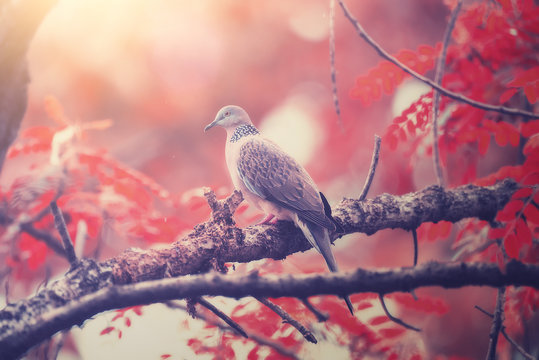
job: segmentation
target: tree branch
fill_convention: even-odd
[[[317,340],[310,330],[305,327],[305,326],[295,319],[278,305],[273,303],[266,298],[262,297],[255,297],[258,301],[270,309],[282,318],[284,323],[288,323],[298,330],[305,339],[310,342],[316,344]]]
[[[505,303],[505,287],[501,286],[498,290],[496,301],[496,306],[495,311],[493,317],[493,321],[489,336],[490,338],[488,351],[486,357],[487,360],[495,360],[496,356],[496,350],[498,339],[499,334],[502,327],[504,310],[503,308]]]
[[[539,114],[523,110],[496,105],[486,104],[469,98],[463,95],[447,89],[439,85],[435,82],[421,75],[400,62],[386,51],[375,41],[367,34],[359,22],[350,12],[342,0],[339,0],[339,4],[343,10],[344,14],[355,28],[359,36],[365,40],[370,46],[374,48],[381,57],[392,63],[413,77],[435,89],[442,94],[453,99],[487,111],[492,111],[515,116],[523,116],[529,118],[539,118]]]
[[[443,77],[447,53],[447,50],[455,24],[463,2],[463,0],[459,0],[452,12],[444,36],[442,48],[442,51],[438,59],[436,66],[434,82],[438,85],[441,85]],[[443,173],[440,160],[438,130],[438,114],[440,98],[440,93],[435,90],[432,112],[432,123],[433,145],[433,161],[435,173],[438,181],[438,185],[445,186],[444,182]]]
[[[348,294],[358,292],[372,292],[382,294],[397,291],[407,292],[421,286],[457,287],[471,285],[493,286],[516,285],[539,287],[539,267],[508,262],[506,273],[501,273],[495,264],[428,264],[411,268],[377,271],[358,270],[351,274],[332,274],[259,278],[257,274],[241,277],[221,275],[196,275],[188,277],[177,277],[182,275],[204,273],[225,262],[245,262],[265,258],[281,259],[295,252],[311,249],[309,243],[291,222],[280,221],[274,225],[256,225],[242,229],[236,228],[232,215],[242,200],[241,192],[234,192],[228,199],[218,200],[210,190],[206,195],[213,212],[209,221],[195,226],[193,231],[164,249],[129,249],[117,256],[100,263],[82,259],[77,267],[32,297],[9,305],[0,312],[0,353],[15,357],[59,331],[81,323],[95,314],[110,309],[187,297],[193,298],[208,295],[271,297],[289,296],[304,298],[319,294]],[[512,180],[506,180],[490,187],[468,185],[448,191],[434,185],[418,192],[399,196],[384,194],[370,200],[345,199],[334,208],[334,216],[346,233],[361,232],[371,234],[382,229],[392,228],[415,229],[421,222],[442,220],[455,221],[468,217],[492,220],[499,209],[503,208],[519,186]]]
[[[499,287],[508,285],[529,286],[539,289],[539,266],[512,261],[507,264],[505,273],[495,264],[469,263],[429,263],[421,266],[383,270],[369,270],[359,269],[351,273],[334,273],[259,277],[255,274],[240,276],[232,276],[215,273],[147,281],[134,284],[115,286],[104,286],[111,279],[106,270],[101,273],[98,265],[87,260],[78,270],[78,277],[69,272],[66,277],[70,283],[66,285],[66,279],[60,279],[34,297],[8,306],[0,312],[0,353],[4,354],[6,359],[18,357],[31,347],[48,338],[56,332],[82,323],[93,315],[108,310],[175,299],[222,295],[236,298],[245,296],[266,297],[296,297],[303,298],[316,295],[337,295],[364,292],[384,294],[397,291],[406,292],[419,287],[432,286],[455,288],[466,286],[484,286]],[[53,302],[54,306],[42,307]],[[75,279],[81,280],[75,285]]]

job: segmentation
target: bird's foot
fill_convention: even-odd
[[[257,225],[271,224],[275,224],[277,219],[276,219],[272,221],[272,219],[276,216],[272,214],[268,214],[261,222],[257,223]]]

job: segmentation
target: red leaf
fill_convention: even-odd
[[[134,306],[131,308],[135,314],[141,316],[142,314],[142,306]]]
[[[533,134],[528,140],[525,145],[523,149],[523,154],[527,156],[528,156],[533,152],[539,150],[539,134]]]
[[[371,302],[365,301],[363,301],[356,305],[356,308],[358,311],[369,308],[373,306]]]
[[[539,133],[539,120],[532,120],[530,121],[525,123],[521,123],[521,132],[522,136],[527,137],[529,137],[535,134]]]
[[[171,357],[173,355],[167,354],[163,354],[159,357],[162,359],[167,359]]]
[[[54,135],[54,131],[51,128],[43,126],[37,126],[26,129],[25,131],[21,131],[21,137],[28,138],[32,138],[38,141],[38,142],[49,143],[51,142]]]
[[[538,83],[537,80],[535,83],[531,83],[524,86],[524,92],[530,104],[534,104],[537,102],[539,81]]]
[[[378,316],[373,318],[369,320],[369,324],[373,326],[379,325],[387,322],[389,319],[388,317],[384,315],[385,316]]]
[[[536,224],[539,224],[539,209],[532,204],[529,204],[524,210],[524,215],[528,221],[532,222]]]
[[[125,320],[125,325],[128,327],[132,326],[131,325],[131,321],[129,317],[126,317]]]
[[[502,94],[499,99],[499,102],[503,104],[504,103],[511,99],[518,91],[518,89],[516,88],[511,88],[502,93]]]
[[[517,238],[514,233],[510,233],[505,237],[504,241],[504,245],[506,252],[510,258],[518,259],[519,255],[520,247],[518,243]]]
[[[420,297],[416,300],[413,296],[407,293],[397,293],[389,295],[390,299],[395,299],[399,304],[404,306],[410,309],[427,313],[435,313],[439,315],[443,315],[449,311],[449,306],[441,299],[424,295]]]
[[[524,220],[525,219],[519,218],[515,226],[515,232],[519,242],[521,245],[526,244],[531,245],[532,243],[532,234],[528,226]]]
[[[517,212],[518,212],[522,209],[523,205],[524,204],[522,200],[512,200],[505,206],[503,210],[502,210],[497,214],[496,219],[499,221],[511,221],[515,219],[516,217]]]
[[[478,132],[478,145],[479,153],[484,156],[487,152],[490,144],[490,134],[485,130]]]
[[[488,234],[488,238],[493,240],[497,239],[501,239],[505,237],[507,233],[510,229],[508,225],[504,226],[506,227],[497,228],[493,228],[489,229]]]
[[[109,327],[108,327],[104,329],[100,332],[100,335],[104,335],[109,333],[115,329],[115,327],[111,326]]]
[[[511,198],[514,199],[521,199],[526,198],[532,194],[532,189],[530,188],[523,188],[518,190],[514,193],[513,194]]]
[[[383,337],[387,338],[391,338],[396,337],[402,335],[405,331],[405,329],[401,327],[397,328],[391,328],[383,329],[379,330],[379,332]]]

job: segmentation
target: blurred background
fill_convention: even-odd
[[[335,10],[335,63],[342,121],[336,115],[331,91],[329,48],[329,4],[327,0],[266,1],[212,0],[183,1],[173,0],[61,0],[47,16],[33,39],[28,56],[31,77],[28,108],[22,129],[40,125],[54,126],[54,122],[46,116],[44,101],[49,96],[56,98],[69,119],[83,123],[110,118],[114,124],[106,130],[88,132],[83,140],[90,147],[101,148],[118,161],[145,174],[179,198],[208,185],[224,196],[233,190],[224,161],[225,132],[218,128],[205,134],[203,130],[222,106],[232,103],[244,107],[263,134],[279,144],[305,166],[333,205],[344,196],[355,197],[361,192],[370,161],[375,133],[382,135],[391,120],[426,89],[410,79],[392,96],[387,96],[367,107],[348,96],[357,76],[362,75],[382,61],[375,51],[361,40],[338,6]],[[449,11],[442,1],[422,0],[348,0],[348,6],[370,35],[392,54],[403,48],[415,50],[421,44],[433,45],[442,39]],[[413,252],[410,235],[402,231],[384,231],[370,237],[355,234],[337,242],[335,252],[342,269],[411,265]],[[451,304],[453,296],[467,312],[455,311],[444,320],[456,322],[454,327],[440,321],[424,325],[432,335],[426,346],[442,352],[447,349],[473,355],[478,342],[470,332],[486,335],[477,354],[483,354],[490,321],[476,311],[471,317],[483,320],[479,325],[469,325],[469,332],[462,332],[459,321],[476,324],[469,316],[469,308],[483,299],[478,289],[467,290],[467,303],[455,293],[444,292]],[[384,192],[402,194],[435,182],[431,158],[418,161],[412,169],[404,153],[383,151],[369,198]],[[424,242],[421,246],[420,261],[443,258],[450,245]],[[319,262],[317,270],[325,269],[321,257],[312,252],[290,256],[285,262],[300,269],[312,261]],[[193,226],[201,218],[184,219]],[[96,335],[106,322],[92,330]]]
[[[23,126],[41,125],[45,121],[43,99],[50,94],[58,99],[68,117],[83,122],[108,118],[114,121],[113,127],[105,131],[90,133],[88,142],[105,147],[114,158],[149,175],[174,193],[205,185],[231,187],[224,163],[224,132],[219,130],[204,134],[203,130],[222,105],[235,104],[244,107],[264,134],[278,142],[306,166],[322,189],[327,189],[341,175],[346,174],[354,185],[333,189],[335,196],[358,193],[370,159],[374,133],[382,134],[392,115],[389,97],[367,108],[347,96],[357,75],[363,74],[381,60],[374,51],[361,41],[338,7],[336,11],[336,63],[338,91],[341,103],[343,131],[339,128],[332,101],[328,41],[328,1],[303,1],[243,2],[235,0],[211,1],[78,0],[60,2],[48,15],[35,36],[29,54],[31,78],[29,107]],[[374,0],[349,3],[350,8],[370,33],[391,53],[404,49],[416,49],[419,44],[433,44],[441,39],[448,10],[441,1],[406,1]],[[398,178],[393,177],[387,191],[401,190]],[[339,147],[341,151],[326,151],[326,147]]]

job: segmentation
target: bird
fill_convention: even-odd
[[[330,271],[337,272],[338,266],[330,247],[331,243],[328,231],[335,231],[336,227],[340,227],[331,216],[331,209],[327,201],[305,169],[292,157],[271,141],[264,138],[253,124],[248,114],[243,108],[233,105],[229,105],[221,108],[212,122],[205,127],[205,132],[216,126],[220,126],[225,129],[227,134],[225,150],[226,163],[235,189],[240,190],[248,203],[263,211],[267,216],[260,224],[268,223],[272,219],[292,221],[302,232],[311,245],[322,255]],[[353,307],[348,296],[342,296],[349,310],[353,314]]]

